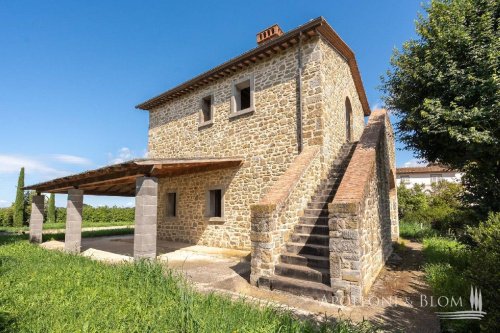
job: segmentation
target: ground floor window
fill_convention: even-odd
[[[167,201],[166,212],[166,216],[171,218],[177,216],[177,193],[175,192],[170,192],[168,193],[167,194]]]
[[[208,191],[207,205],[208,204],[207,210],[209,218],[210,217],[222,217],[222,205],[223,207],[222,198],[222,189],[212,189]]]

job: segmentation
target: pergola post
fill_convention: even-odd
[[[81,236],[82,220],[83,198],[83,190],[77,189],[68,189],[67,213],[66,222],[65,241],[65,245],[64,247],[65,251],[73,253],[79,253],[81,249]]]
[[[134,246],[134,259],[156,259],[157,215],[158,180],[154,177],[138,177],[136,180],[135,215]]]
[[[44,214],[44,206],[45,196],[38,194],[32,197],[31,214],[29,226],[29,238],[30,242],[41,243],[42,241],[43,218]]]

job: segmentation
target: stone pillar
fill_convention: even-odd
[[[158,182],[157,178],[151,177],[138,177],[136,181],[136,193],[135,216],[134,245],[134,259],[156,259],[157,224],[157,208]]]
[[[30,242],[38,243],[42,243],[42,232],[43,224],[44,206],[45,196],[41,195],[36,195],[32,197],[31,214],[29,228],[29,238]]]
[[[66,222],[65,243],[65,251],[73,253],[79,253],[81,249],[81,236],[82,220],[83,198],[83,190],[75,189],[68,189],[67,214]]]

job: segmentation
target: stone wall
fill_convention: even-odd
[[[230,168],[168,178],[159,179],[158,237],[162,239],[211,246],[241,249],[250,249],[250,228],[248,203],[258,200],[254,193],[255,189],[251,187],[246,190],[245,185],[251,181],[246,179],[235,183],[234,178],[240,173],[240,168]],[[223,191],[224,216],[220,219],[206,217],[206,191],[219,186]],[[166,195],[170,192],[177,192],[177,217],[166,217]]]
[[[393,224],[397,223],[397,214],[394,221],[391,211],[391,190],[395,192],[392,171],[394,158],[393,153],[394,138],[387,114],[385,110],[377,110],[372,113],[369,123],[362,135],[333,201],[329,206],[330,218],[329,222],[330,236],[330,262],[331,284],[332,288],[342,295],[349,298],[349,302],[356,303],[360,301],[362,296],[366,294],[392,251]]]
[[[252,221],[251,226],[251,239],[252,243],[251,252],[251,283],[255,285],[261,276],[271,276],[274,272],[274,266],[278,263],[282,248],[289,239],[294,227],[298,222],[311,197],[314,193],[320,180],[321,163],[320,146],[310,146],[305,148],[288,169],[273,186],[267,195],[257,204],[251,206]]]
[[[298,153],[298,137],[297,133],[298,103],[297,97],[299,52],[297,45],[232,74],[151,110],[149,134],[148,156],[155,158],[243,157],[244,164],[237,169],[214,171],[159,180],[159,196],[158,233],[160,238],[208,245],[245,249],[250,249],[250,226],[251,222],[250,205],[258,203],[268,192],[271,187],[286,171]],[[303,147],[326,144],[321,151],[322,168],[318,176],[325,175],[334,157],[345,140],[344,100],[347,95],[351,99],[354,115],[354,136],[358,138],[363,122],[363,113],[347,62],[319,36],[301,42],[302,69]],[[254,95],[254,111],[237,117],[231,116],[231,99],[233,83],[253,76],[255,90]],[[225,201],[225,220],[216,222],[208,220],[202,214],[205,208],[204,196],[208,185],[215,186],[224,186],[226,192]],[[165,192],[172,187],[177,188],[179,197],[178,218],[174,221],[165,218]],[[199,127],[201,99],[208,95],[213,95],[213,123]]]
[[[350,101],[352,112],[352,141],[358,141],[364,129],[364,114],[360,100],[357,93],[348,63],[326,40],[320,38],[319,46],[322,56],[321,66],[322,98],[323,100],[321,128],[322,136],[322,153],[324,157],[324,165],[323,174],[327,173],[342,144],[347,141],[346,134],[346,109],[345,104],[347,97]]]

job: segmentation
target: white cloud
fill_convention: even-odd
[[[78,165],[89,165],[93,163],[90,160],[83,157],[73,155],[63,154],[55,154],[51,155],[54,160],[64,163]]]
[[[5,173],[9,174],[14,173],[19,173],[20,168],[24,167],[26,172],[34,173],[39,174],[45,177],[60,177],[68,174],[69,172],[63,170],[59,170],[52,167],[48,166],[43,162],[36,159],[31,158],[23,156],[7,155],[0,155],[0,173]]]
[[[135,201],[130,201],[126,203],[125,203],[124,207],[132,208],[135,207]]]
[[[4,208],[5,207],[9,207],[11,206],[11,202],[8,202],[10,201],[0,199],[0,207]]]
[[[424,159],[413,159],[408,161],[403,164],[404,167],[421,167],[427,165],[428,162]]]
[[[127,147],[121,147],[116,154],[108,153],[108,162],[111,164],[117,164],[121,163],[138,158],[143,158],[147,156],[147,150],[143,150],[142,155],[141,153],[137,153],[129,148]]]
[[[371,110],[374,110],[382,108],[383,106],[381,102],[382,101],[377,101],[376,103],[371,106]]]

